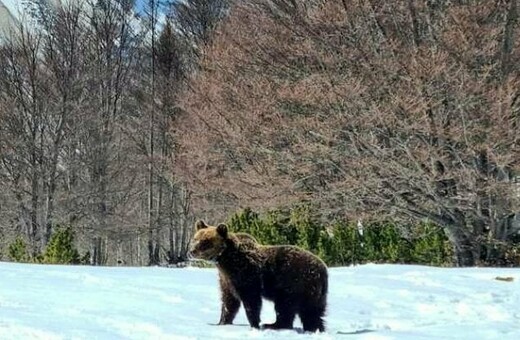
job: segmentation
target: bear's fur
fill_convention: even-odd
[[[219,270],[219,283],[221,294],[222,305],[221,306],[221,315],[219,325],[233,324],[232,323],[240,307],[240,301],[234,288],[228,277]],[[234,234],[241,243],[243,247],[250,247],[251,250],[258,245],[256,239],[252,236],[246,233],[236,233]]]
[[[219,272],[223,303],[220,324],[231,324],[242,302],[249,322],[252,327],[259,328],[262,297],[274,302],[277,320],[272,324],[263,325],[267,329],[291,329],[296,315],[300,317],[304,331],[316,332],[316,330],[325,331],[323,317],[325,312],[328,284],[327,266],[317,257],[309,252],[294,246],[261,246],[251,236],[242,233],[236,234],[229,232],[225,224],[221,224],[216,227],[206,225],[203,221],[198,221],[190,250],[190,255],[197,258],[215,262]]]

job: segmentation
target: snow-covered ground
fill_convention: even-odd
[[[323,334],[303,334],[297,331],[265,331],[249,329],[242,308],[235,322],[239,326],[214,326],[209,324],[218,322],[220,310],[216,271],[212,269],[120,268],[29,265],[0,263],[0,339],[271,339],[345,339],[520,339],[520,269],[487,269],[481,268],[453,269],[392,265],[369,265],[331,269],[327,332]],[[269,322],[275,320],[272,303],[264,303],[262,322]],[[495,280],[497,276],[514,278],[511,282]]]

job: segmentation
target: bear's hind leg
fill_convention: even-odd
[[[275,323],[269,324],[264,324],[262,328],[271,329],[292,329],[294,320],[296,315],[294,303],[287,299],[277,299],[274,301],[276,314],[276,319]]]
[[[299,313],[300,318],[303,326],[303,330],[306,332],[314,332],[318,331],[323,332],[325,331],[325,327],[323,317],[325,311],[323,307],[310,306],[306,306],[306,308],[303,308]]]

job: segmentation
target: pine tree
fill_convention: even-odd
[[[43,256],[43,262],[49,264],[78,264],[80,261],[80,257],[78,252],[74,244],[74,236],[73,232],[71,228],[65,228],[61,229],[57,228],[57,230],[52,236],[49,243]]]

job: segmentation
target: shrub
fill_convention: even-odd
[[[301,247],[315,253],[319,253],[319,246],[321,237],[324,230],[323,226],[313,218],[311,209],[308,205],[303,205],[291,210],[290,215],[289,225],[291,225],[296,234],[295,240],[297,240],[296,244]]]
[[[451,264],[452,254],[451,246],[447,238],[441,228],[429,223],[423,223],[416,228],[414,238],[412,243],[412,247],[411,261],[415,263],[425,264],[437,266],[441,266]]]
[[[245,209],[237,213],[230,218],[229,224],[232,231],[250,233],[262,244],[286,244],[297,245],[318,255],[330,266],[339,266],[371,262],[382,263],[411,263],[441,266],[451,263],[452,259],[451,247],[441,228],[431,224],[423,223],[411,228],[412,232],[407,238],[403,237],[403,227],[390,222],[366,223],[362,231],[358,230],[357,225],[346,221],[337,221],[330,226],[324,226],[319,222],[310,205],[300,205],[288,210],[271,210],[262,216],[250,209]]]
[[[356,228],[351,225],[343,223],[335,223],[328,231],[326,230],[322,231],[320,235],[319,251],[318,253],[323,260],[330,266],[339,266],[349,264],[360,263],[360,247],[359,234]]]
[[[79,252],[77,250],[74,245],[74,235],[71,228],[60,228],[58,227],[52,236],[43,255],[43,263],[52,264],[78,264],[80,260]]]
[[[8,250],[8,255],[11,261],[18,262],[29,262],[30,260],[30,256],[28,252],[27,247],[26,241],[22,238],[21,237],[17,237],[14,242],[9,245]]]
[[[258,214],[247,208],[232,216],[228,222],[230,229],[234,232],[245,232],[250,234],[256,238],[260,243],[273,245],[286,244],[296,244],[297,240],[297,231],[293,226],[288,223],[287,213],[280,210],[274,210],[267,212],[264,218],[260,218]]]
[[[505,258],[505,265],[508,266],[512,267],[516,267],[520,266],[520,245],[518,244],[511,244],[505,251],[504,260]]]
[[[481,249],[480,254],[481,256],[478,263],[479,266],[490,266],[495,267],[499,266],[512,267],[516,267],[520,266],[520,244],[513,242],[511,243],[503,241],[499,241],[487,238],[479,240]]]

